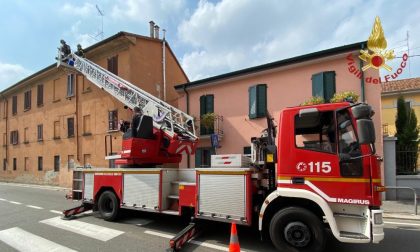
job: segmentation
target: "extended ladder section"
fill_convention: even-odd
[[[73,68],[80,72],[90,81],[100,88],[106,91],[127,106],[132,109],[137,106],[142,110],[143,114],[153,117],[153,123],[154,127],[162,130],[171,137],[177,134],[182,140],[189,141],[195,141],[199,138],[195,135],[194,118],[171,105],[159,99],[129,82],[85,58],[80,57],[73,53],[69,54],[65,59],[61,58],[61,54],[59,50],[58,64]]]

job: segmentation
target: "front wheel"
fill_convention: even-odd
[[[98,209],[103,219],[107,221],[113,221],[117,219],[119,211],[119,202],[116,195],[111,191],[104,191],[100,196],[98,202]]]
[[[326,239],[325,231],[322,223],[316,215],[306,209],[298,207],[289,207],[281,210],[274,215],[270,223],[269,231],[272,242],[279,251],[288,251],[299,252],[303,251],[308,252],[319,252],[324,250]]]

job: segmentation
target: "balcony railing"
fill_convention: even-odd
[[[223,130],[223,116],[219,115],[214,115],[213,119],[212,117],[213,124],[208,127],[210,125],[205,126],[202,120],[197,120],[196,126],[197,125],[199,125],[199,128],[198,133],[199,131],[201,137],[203,138],[210,137],[211,134],[217,134],[219,137],[220,140],[222,138],[224,133]]]

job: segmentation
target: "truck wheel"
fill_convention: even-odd
[[[270,223],[269,230],[270,237],[275,247],[280,251],[304,251],[319,252],[324,250],[326,239],[325,231],[323,225],[317,216],[305,209],[298,207],[288,207],[277,212],[273,217]]]
[[[119,211],[119,203],[117,198],[115,194],[111,191],[105,191],[99,196],[98,207],[99,211],[103,219],[107,221],[113,221],[117,219]]]

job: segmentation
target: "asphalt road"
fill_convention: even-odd
[[[106,251],[118,252],[125,251],[165,251],[168,246],[169,238],[185,227],[185,221],[177,217],[130,211],[124,211],[124,218],[116,222],[106,222],[99,218],[96,213],[87,213],[72,221],[62,221],[59,211],[79,204],[63,198],[66,192],[62,190],[53,190],[35,187],[23,187],[19,185],[0,183],[0,251],[53,251]],[[394,219],[386,219],[385,240],[378,244],[343,244],[330,237],[326,251],[333,251],[348,252],[368,251],[394,252],[402,249],[406,252],[419,251],[420,245],[420,222]],[[230,225],[221,223],[206,222],[203,234],[183,249],[183,251],[227,251],[230,233]],[[276,251],[269,241],[260,241],[259,233],[252,229],[244,227],[238,227],[238,233],[241,249],[250,252],[254,251],[271,252]]]

